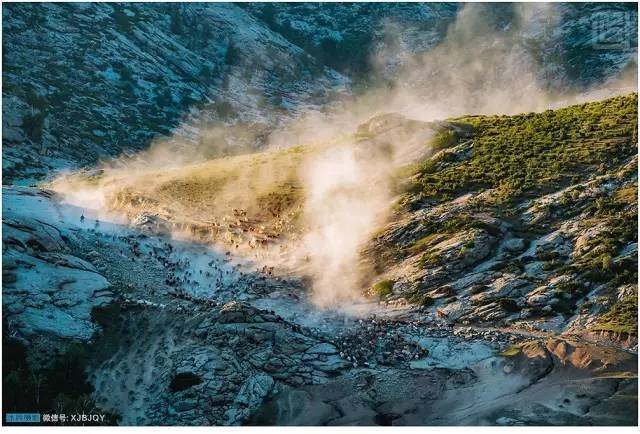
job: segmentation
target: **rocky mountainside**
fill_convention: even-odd
[[[400,202],[402,211],[397,213],[395,221],[378,234],[368,250],[373,258],[372,267],[379,272],[385,285],[374,285],[382,297],[391,300],[401,298],[420,304],[451,321],[466,323],[513,321],[539,328],[584,333],[609,334],[632,346],[637,344],[637,171],[637,95],[632,95],[536,114],[526,114],[510,117],[468,117],[455,120],[467,133],[445,134],[445,148],[417,167]]]
[[[637,13],[632,4],[469,6],[439,3],[335,4],[47,4],[3,4],[3,411],[103,415],[101,425],[637,425],[638,93],[616,87],[635,74]],[[327,114],[326,122],[300,123],[315,140],[290,145],[272,142],[272,132],[310,112]],[[604,88],[618,96],[598,99],[580,91]],[[415,103],[426,110],[438,106],[456,109],[413,116]],[[342,116],[348,128],[332,128]]]
[[[125,215],[130,223],[143,229],[167,234],[179,230],[194,238],[246,256],[275,257],[280,264],[310,226],[307,204],[310,186],[300,175],[326,149],[352,146],[363,151],[361,159],[386,148],[390,140],[402,142],[404,163],[394,169],[395,206],[387,227],[380,229],[365,249],[360,265],[369,277],[361,282],[385,303],[422,305],[426,313],[462,323],[516,321],[559,332],[576,328],[581,333],[610,334],[634,347],[637,341],[637,288],[637,95],[630,95],[551,111],[511,116],[470,116],[437,123],[416,122],[394,115],[377,117],[359,127],[354,136],[329,144],[213,160],[168,171],[158,169],[131,175],[131,170],[80,173],[55,181],[51,187],[70,196],[84,197],[91,189],[103,193],[106,209]]]
[[[102,423],[132,425],[236,425],[245,424],[320,425],[585,424],[637,424],[636,402],[627,397],[637,394],[636,355],[609,344],[597,344],[570,333],[539,332],[515,327],[450,326],[441,320],[432,321],[421,309],[381,307],[375,314],[360,318],[319,312],[304,302],[304,282],[255,269],[249,262],[233,260],[209,248],[146,234],[94,219],[77,208],[61,205],[56,194],[30,188],[6,188],[3,214],[10,217],[3,231],[4,252],[12,259],[3,272],[3,319],[4,411],[21,411],[37,408],[46,413],[55,411],[71,414],[81,411],[106,415]],[[97,282],[88,298],[76,290],[88,282]],[[21,214],[30,209],[31,221]]]
[[[411,56],[427,52],[444,40],[449,25],[455,21],[461,7],[454,4],[194,4],[8,4],[3,6],[3,182],[47,177],[48,169],[87,164],[125,152],[147,148],[155,137],[186,137],[191,148],[203,145],[207,152],[231,152],[263,145],[266,134],[277,125],[342,96],[366,91],[373,81],[384,80]],[[637,12],[633,8],[614,4],[559,5],[552,11],[534,9],[526,14],[507,8],[492,8],[479,14],[493,32],[510,34],[519,50],[530,51],[541,66],[539,81],[557,89],[580,88],[614,77],[635,60]],[[238,125],[223,136],[211,132],[211,122]],[[526,18],[539,25],[518,25]]]
[[[400,140],[413,152],[390,155],[402,163],[386,174],[393,179],[394,211],[361,252],[363,300],[345,309],[320,310],[310,302],[312,289],[304,271],[265,266],[262,255],[295,241],[288,233],[308,230],[304,217],[290,220],[291,227],[268,226],[296,207],[306,207],[307,185],[297,176],[305,158],[320,153],[319,149],[296,149],[213,160],[167,173],[145,174],[159,180],[154,189],[130,190],[140,182],[121,183],[120,172],[80,173],[50,185],[63,193],[24,187],[3,188],[3,325],[5,410],[64,408],[69,414],[79,409],[106,414],[105,423],[202,425],[277,424],[444,425],[635,424],[637,364],[637,94],[550,111],[512,116],[470,116],[437,123],[414,122],[397,115],[379,116],[360,126],[351,138],[319,146],[324,151],[347,146],[361,150],[360,159],[388,151],[389,139]],[[239,202],[254,188],[236,184],[260,168],[269,173],[281,173],[253,209],[231,209],[232,214],[207,223],[205,191],[237,192]],[[101,186],[111,185],[112,198],[96,209],[82,199],[99,195]],[[225,195],[227,205],[237,202]],[[82,208],[63,202],[76,201]]]

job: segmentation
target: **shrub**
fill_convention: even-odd
[[[458,137],[455,131],[451,129],[445,129],[437,134],[430,140],[429,144],[433,150],[438,151],[449,147],[456,143]]]
[[[611,98],[603,101],[568,107],[559,110],[509,116],[476,116],[457,119],[473,127],[473,151],[470,158],[461,162],[444,164],[437,169],[430,165],[425,165],[419,180],[425,196],[441,201],[446,197],[484,188],[496,189],[495,204],[504,204],[535,191],[560,186],[567,182],[576,182],[585,178],[587,173],[611,167],[616,159],[625,159],[637,153],[637,146],[633,139],[637,121],[637,93]],[[445,145],[451,137],[444,136],[440,139]]]
[[[3,339],[3,411],[53,413],[105,413],[98,408],[90,396],[93,389],[87,380],[86,369],[90,356],[85,345],[77,343],[70,344],[66,352],[56,359],[49,368],[34,370],[29,364],[24,346],[18,341],[5,335]],[[118,421],[118,416],[107,413],[105,419],[102,423],[106,425],[115,425]]]
[[[410,303],[422,306],[431,306],[434,302],[433,298],[430,296],[417,290],[409,294],[406,298]]]
[[[638,301],[637,294],[630,295],[614,304],[609,311],[602,315],[592,329],[599,331],[610,331],[620,333],[625,333],[637,336],[638,319],[637,315],[638,309]]]
[[[423,254],[419,261],[419,265],[423,268],[428,267],[436,267],[442,264],[442,260],[441,259],[437,254],[433,253],[427,253]]]
[[[34,141],[38,142],[41,140],[44,128],[44,122],[47,115],[43,110],[42,112],[28,113],[23,118],[23,127],[28,136]]]
[[[373,285],[372,292],[376,295],[381,298],[390,295],[392,292],[393,286],[395,282],[389,279],[380,281]]]

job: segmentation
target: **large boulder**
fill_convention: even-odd
[[[64,214],[59,208],[55,195],[40,189],[21,187],[3,187],[3,265],[3,310],[11,335],[29,342],[36,341],[41,342],[41,337],[47,337],[53,344],[58,340],[90,340],[98,328],[91,315],[93,309],[110,303],[113,299],[109,281],[90,263],[74,255],[66,241],[74,237],[72,225],[64,220]]]

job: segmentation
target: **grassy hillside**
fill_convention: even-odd
[[[366,250],[377,276],[370,283],[394,281],[393,291],[378,292],[382,299],[404,299],[413,304],[431,305],[444,315],[469,321],[559,316],[567,318],[578,313],[591,330],[637,335],[637,163],[637,94],[633,94],[549,111],[511,116],[466,116],[451,121],[471,133],[458,137],[439,136],[436,143],[444,143],[444,149],[404,173],[412,179],[397,206],[394,220],[378,233]]]
[[[421,169],[418,184],[422,197],[444,201],[466,192],[487,189],[496,189],[494,198],[498,205],[521,197],[555,189],[584,179],[590,173],[607,171],[636,152],[637,110],[637,94],[573,106],[557,110],[511,116],[470,116],[455,120],[473,127],[473,151],[470,158],[458,164],[447,164],[450,154],[441,154],[440,158],[427,161]]]
[[[209,216],[219,216],[232,208],[247,209],[258,218],[278,215],[298,205],[300,200],[300,188],[297,171],[309,149],[297,147],[282,151],[251,154],[211,160],[204,163],[166,170],[154,171],[139,177],[113,178],[107,182],[115,184],[123,183],[125,187],[114,200],[133,201],[137,195],[150,198],[162,204],[170,204],[175,213],[196,219],[205,219]]]
[[[78,173],[56,180],[50,185],[52,189],[70,194],[95,189],[103,191],[107,209],[126,214],[132,221],[142,214],[154,216],[166,227],[188,231],[204,241],[221,241],[231,246],[239,246],[248,243],[252,246],[276,239],[283,235],[295,235],[298,231],[298,225],[302,207],[303,195],[299,171],[306,157],[318,147],[312,146],[213,159],[202,163],[169,168],[107,170],[96,173]]]
[[[431,310],[456,312],[450,315],[470,321],[580,315],[593,318],[590,322],[592,330],[636,333],[637,318],[632,307],[637,304],[637,116],[637,94],[550,111],[509,116],[466,116],[441,124],[425,146],[437,151],[433,156],[394,171],[400,200],[390,223],[379,230],[364,251],[367,294],[388,300],[401,299]],[[275,240],[295,239],[304,232],[305,191],[301,179],[307,159],[334,143],[216,159],[178,168],[107,172],[90,176],[79,174],[65,180],[65,190],[89,187],[104,189],[109,207],[133,216],[143,213],[154,215],[204,238],[236,247],[246,244],[252,247]],[[375,144],[384,145],[389,138],[420,144],[411,134],[425,133],[419,127],[400,134],[383,129],[353,142],[369,153]]]

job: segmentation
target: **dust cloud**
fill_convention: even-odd
[[[352,128],[375,115],[392,112],[400,113],[408,118],[430,121],[468,114],[507,114],[548,109],[559,103],[565,105],[610,96],[631,82],[622,74],[617,83],[607,82],[594,89],[561,93],[551,90],[567,85],[561,82],[554,83],[549,71],[553,71],[526,42],[543,36],[558,25],[559,16],[553,4],[534,4],[518,5],[504,13],[494,7],[480,4],[469,4],[464,6],[442,42],[424,54],[406,53],[393,38],[393,32],[386,32],[390,37],[385,46],[372,60],[379,83],[363,95],[337,104],[338,110],[313,119],[316,124],[305,118],[303,130],[340,133],[335,126],[346,126]],[[402,154],[417,155],[408,148],[417,146],[405,137],[390,140],[391,156],[370,151],[357,152],[357,145],[331,150],[316,156],[306,167],[304,183],[308,195],[305,208],[310,224],[302,246],[308,257],[314,279],[314,301],[320,306],[340,306],[359,297],[361,293],[360,282],[359,253],[362,246],[385,219],[392,196],[387,175],[398,165],[397,156]],[[423,136],[418,144],[427,155],[428,137]],[[394,67],[389,69],[389,58],[394,60]],[[632,72],[625,75],[635,80],[636,75]]]
[[[446,38],[425,53],[419,54],[404,51],[392,31],[384,48],[372,59],[381,83],[365,98],[377,100],[373,105],[420,120],[432,120],[471,114],[512,114],[544,110],[564,104],[574,104],[637,90],[637,62],[631,61],[628,68],[602,83],[586,87],[576,84],[587,80],[588,70],[579,71],[582,76],[568,80],[566,71],[569,54],[555,44],[552,36],[562,25],[561,5],[549,3],[532,3],[498,6],[494,4],[473,3],[465,5],[447,31]]]
[[[303,180],[307,193],[305,208],[308,224],[308,231],[303,239],[302,249],[307,255],[314,280],[312,301],[322,307],[333,307],[360,298],[358,268],[360,247],[366,242],[372,230],[380,224],[384,216],[390,199],[386,176],[389,166],[385,160],[367,155],[355,146],[342,146],[325,151],[316,157],[307,164]]]
[[[391,29],[402,30],[389,22],[387,42],[371,57],[373,83],[365,92],[339,98],[320,110],[310,110],[285,125],[272,129],[262,126],[201,126],[192,140],[169,138],[156,142],[146,151],[102,165],[103,179],[97,186],[99,202],[128,186],[144,183],[147,188],[174,181],[171,170],[191,165],[197,173],[197,162],[257,147],[261,142],[269,150],[285,149],[293,145],[324,144],[304,157],[299,169],[293,166],[286,169],[284,180],[300,183],[304,192],[305,234],[289,250],[297,261],[304,262],[313,280],[312,301],[321,308],[341,306],[361,299],[359,252],[371,235],[385,220],[393,196],[389,176],[398,165],[408,163],[398,157],[402,155],[428,156],[428,132],[421,132],[417,141],[398,137],[387,140],[384,147],[371,141],[357,141],[353,134],[359,125],[375,116],[387,113],[398,113],[409,119],[430,121],[468,114],[509,114],[546,109],[636,90],[637,67],[634,63],[616,78],[589,89],[569,88],[556,73],[562,68],[542,46],[537,49],[531,45],[558,27],[560,18],[554,4],[520,4],[510,8],[484,4],[466,4],[449,27],[443,40],[423,54],[405,51]],[[228,177],[204,176],[216,185],[203,200],[209,203],[200,211],[205,214],[235,203],[246,207],[263,183],[281,182],[282,169],[273,160],[258,171],[248,170],[240,160],[238,170]],[[176,212],[188,212],[184,205],[169,198],[164,206]],[[167,174],[154,180],[149,177],[158,168],[167,169]],[[77,192],[79,202],[87,200],[88,192]],[[290,264],[292,257],[282,261]]]

